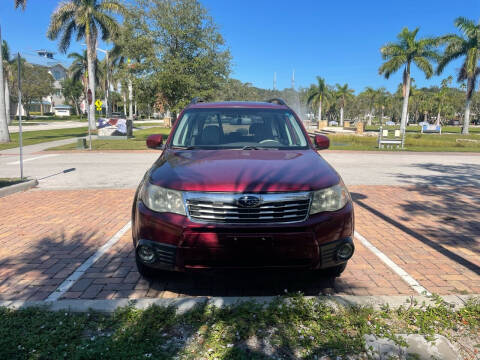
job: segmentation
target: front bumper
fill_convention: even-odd
[[[145,264],[151,267],[169,270],[184,271],[190,269],[231,268],[291,268],[314,269],[326,268],[342,264],[349,259],[338,259],[337,252],[339,246],[346,243],[352,244],[354,224],[353,207],[350,202],[340,211],[316,214],[301,222],[286,224],[237,225],[217,224],[203,224],[190,221],[187,217],[170,213],[156,213],[145,207],[141,201],[135,203],[132,222],[134,247],[138,249],[142,245],[151,247],[156,253],[155,261]]]

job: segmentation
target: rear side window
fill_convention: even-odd
[[[276,109],[192,109],[185,112],[180,120],[173,136],[172,145],[180,147],[223,148],[240,148],[244,147],[289,149],[290,148],[308,148],[308,142],[299,124],[291,111]]]

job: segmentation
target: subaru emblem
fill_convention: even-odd
[[[237,199],[237,203],[240,207],[251,208],[256,207],[261,203],[261,199],[259,197],[247,195],[244,195]]]

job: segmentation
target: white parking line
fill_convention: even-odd
[[[49,155],[44,155],[36,157],[25,159],[22,161],[25,162],[31,161],[35,160],[50,157],[59,156],[59,154],[47,154]],[[5,164],[7,165],[16,165],[20,164],[20,161],[14,161],[16,162],[11,162]]]
[[[56,301],[76,283],[86,271],[89,268],[103,255],[130,229],[131,225],[131,221],[130,221],[121,228],[109,241],[102,246],[89,258],[82,264],[63,282],[49,295],[45,301]]]
[[[413,289],[420,295],[425,295],[429,296],[432,295],[411,276],[404,270],[399,266],[372,244],[364,237],[362,235],[355,231],[354,235],[363,245],[371,251],[394,272]]]

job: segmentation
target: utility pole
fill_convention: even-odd
[[[276,72],[274,72],[273,83],[273,90],[276,91],[277,89],[277,83]]]
[[[295,88],[295,71],[293,68],[292,75],[291,86],[294,91]]]

